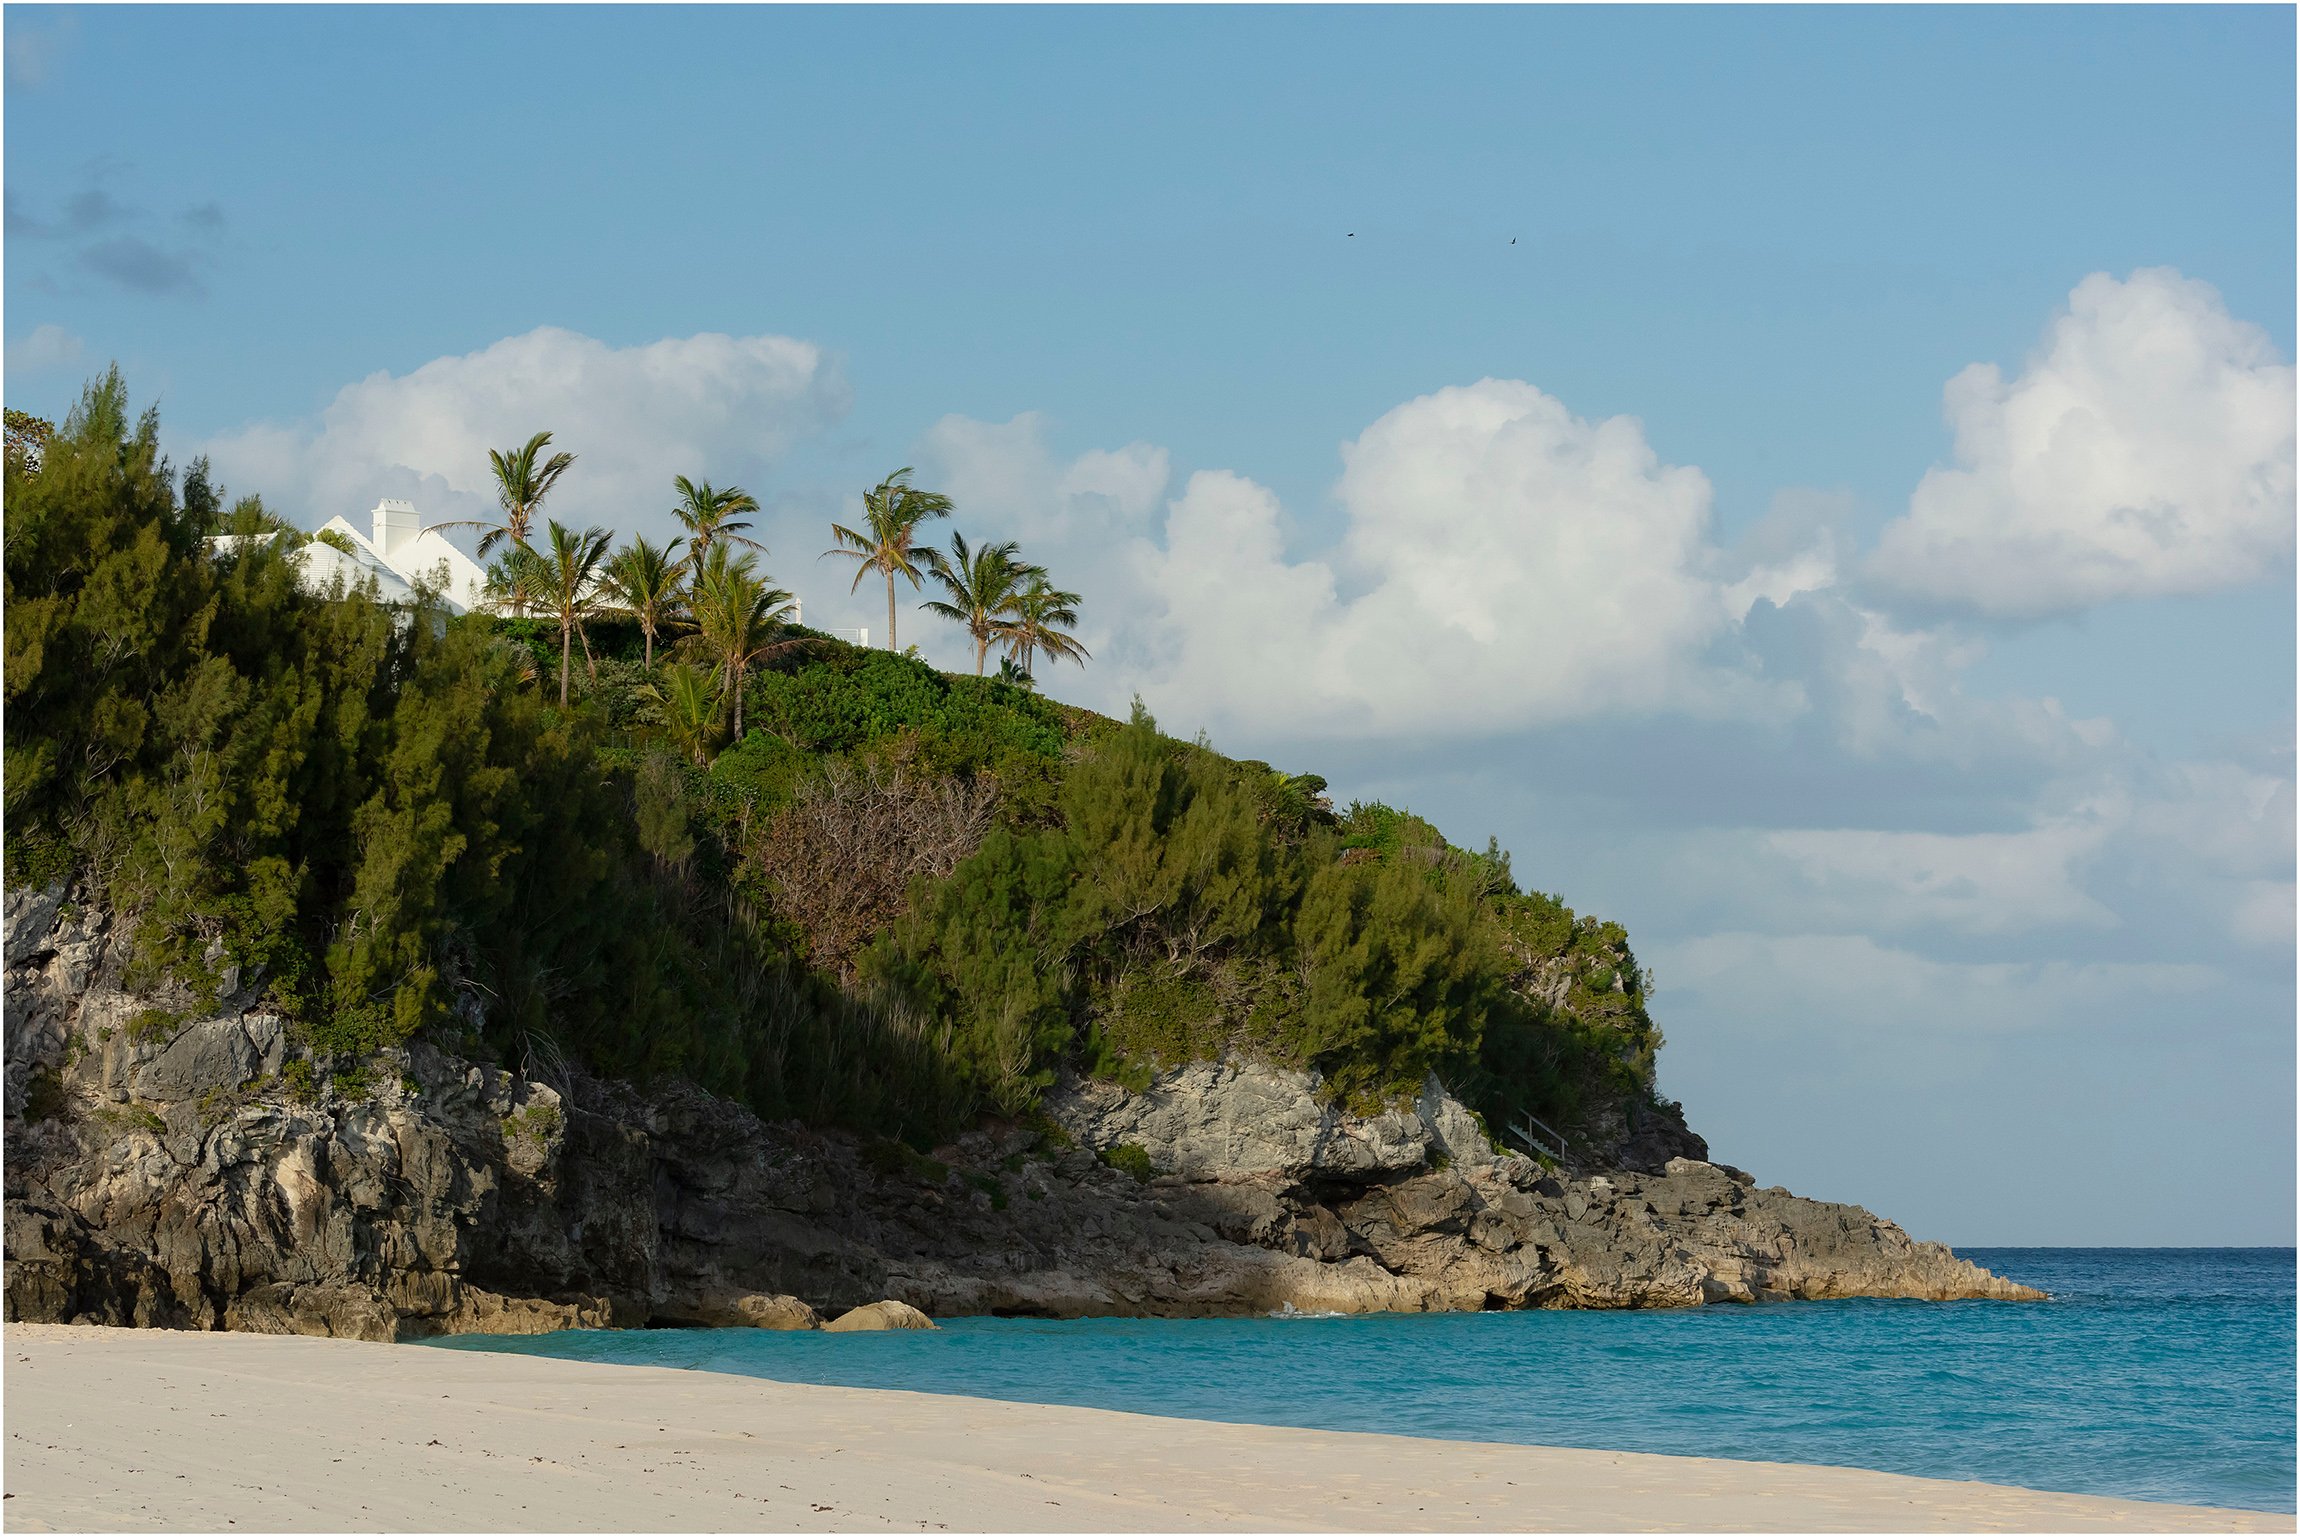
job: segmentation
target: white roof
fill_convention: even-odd
[[[294,551],[302,562],[302,581],[308,590],[329,591],[339,577],[347,590],[373,579],[383,602],[413,602],[418,583],[432,589],[451,612],[461,614],[484,605],[485,574],[480,566],[433,529],[422,529],[410,504],[389,500],[377,509],[378,516],[388,511],[402,528],[414,523],[416,530],[410,537],[396,537],[388,555],[375,540],[341,516],[330,518],[318,531],[340,540],[340,544],[313,538]],[[246,540],[263,540],[273,536],[223,536],[211,538],[210,547],[223,552]]]

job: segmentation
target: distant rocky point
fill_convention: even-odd
[[[1152,1315],[1646,1307],[1864,1296],[1935,1299],[2040,1297],[1858,1208],[1805,1200],[1714,1162],[1680,1121],[1625,1133],[1605,1166],[1551,1167],[1494,1148],[1476,1117],[1433,1080],[1416,1103],[1360,1118],[1329,1105],[1313,1077],[1249,1062],[1200,1063],[1157,1076],[1144,1091],[1073,1081],[1049,1096],[1046,1124],[981,1128],[927,1158],[897,1144],[762,1121],[742,1107],[676,1082],[644,1090],[571,1072],[549,1084],[413,1044],[350,1086],[296,1068],[284,1022],[230,991],[211,1016],[178,1020],[122,986],[125,946],[104,913],[74,910],[57,890],[6,894],[6,1314],[8,1319],[309,1333],[374,1339],[660,1324],[831,1329],[931,1327],[931,1314]]]

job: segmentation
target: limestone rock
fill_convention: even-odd
[[[1401,1172],[1423,1162],[1427,1137],[1417,1119],[1394,1112],[1362,1122],[1321,1103],[1314,1075],[1249,1063],[1197,1063],[1159,1076],[1146,1093],[1132,1094],[1112,1084],[1086,1082],[1066,1085],[1049,1098],[1048,1116],[1088,1148],[1141,1145],[1155,1166],[1184,1179],[1205,1180],[1266,1176],[1299,1179],[1315,1174],[1367,1176]]]
[[[797,1297],[781,1294],[746,1293],[731,1295],[719,1295],[682,1304],[670,1304],[657,1308],[656,1318],[716,1328],[755,1328],[777,1331],[804,1331],[825,1327],[815,1308]]]
[[[0,930],[4,930],[4,938],[0,938],[0,953],[4,953],[5,965],[10,968],[25,964],[40,954],[54,927],[65,893],[64,883],[59,882],[43,890],[12,888],[7,891],[0,912]]]
[[[1067,1083],[1048,1098],[1047,1115],[1083,1145],[1099,1150],[1132,1143],[1146,1149],[1154,1166],[1186,1181],[1335,1178],[1380,1179],[1411,1171],[1434,1159],[1468,1167],[1491,1166],[1499,1156],[1476,1116],[1431,1078],[1413,1106],[1391,1108],[1369,1117],[1355,1116],[1326,1102],[1317,1075],[1249,1061],[1195,1063],[1157,1076],[1145,1092],[1133,1094],[1113,1084],[1088,1081]]]
[[[124,937],[106,913],[76,909],[60,890],[5,894],[5,1305],[8,1319],[278,1331],[373,1339],[672,1323],[803,1328],[839,1313],[831,1329],[920,1326],[928,1313],[1217,1315],[1542,1307],[1637,1307],[1865,1295],[1942,1298],[2034,1296],[1858,1208],[1806,1201],[1704,1159],[1660,1114],[1639,1133],[1655,1160],[1553,1174],[1490,1147],[1476,1118],[1433,1081],[1413,1104],[1358,1118],[1326,1105],[1312,1076],[1245,1062],[1203,1064],[1162,1075],[1141,1095],[1107,1084],[1069,1083],[1049,1107],[1082,1147],[1052,1148],[1021,1128],[987,1126],[936,1152],[948,1178],[881,1172],[854,1138],[760,1119],[689,1085],[535,1081],[419,1043],[367,1065],[366,1087],[348,1098],[322,1073],[300,1098],[282,1077],[291,1048],[284,1025],[232,994],[211,1015],[155,1033],[128,1028],[155,1008],[183,1020],[184,996],[155,1000],[124,989]],[[1091,1152],[1126,1141],[1146,1147],[1162,1176],[1144,1185],[1102,1166]]]
[[[914,1307],[897,1300],[881,1300],[846,1312],[821,1327],[828,1332],[869,1332],[895,1330],[931,1330],[936,1327],[931,1318]]]
[[[188,1025],[168,1039],[155,1056],[134,1070],[133,1091],[135,1098],[163,1102],[197,1098],[206,1093],[233,1091],[279,1065],[285,1036],[276,1020],[261,1018],[250,1022],[237,1018],[208,1020]]]

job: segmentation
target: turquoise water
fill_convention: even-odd
[[[2066,1491],[2293,1512],[2295,1508],[2295,1255],[2293,1250],[1962,1250],[1994,1271],[2055,1293],[2049,1304],[1856,1301],[1626,1313],[1558,1312],[1220,1320],[949,1319],[938,1332],[838,1335],[724,1330],[579,1332],[515,1339],[458,1338],[443,1346],[712,1370],[798,1382],[901,1388],[1239,1422],[1853,1466]]]

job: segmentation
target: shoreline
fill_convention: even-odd
[[[1844,1468],[1252,1426],[904,1391],[790,1384],[729,1374],[303,1337],[9,1323],[5,1329],[7,1527],[14,1530],[1341,1530],[2295,1530],[2292,1515],[2035,1491]]]

